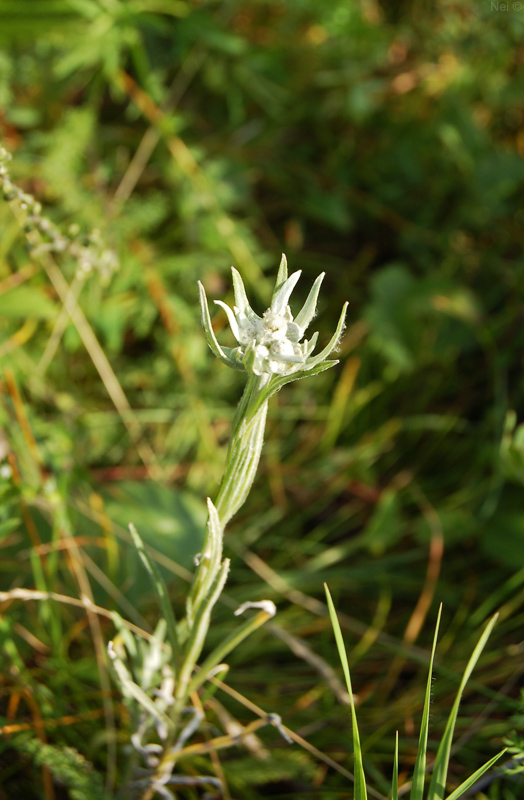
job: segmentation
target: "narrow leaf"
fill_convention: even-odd
[[[208,519],[204,544],[202,552],[199,557],[199,564],[187,602],[187,617],[190,628],[193,623],[193,618],[200,603],[206,595],[216,576],[221,567],[223,538],[223,530],[217,510],[209,497],[207,501],[208,513]]]
[[[311,363],[315,365],[327,358],[336,346],[339,340],[344,327],[345,319],[348,303],[345,301],[337,326],[335,333],[328,344],[320,353],[313,357]]]
[[[224,302],[219,300],[214,300],[215,304],[221,306],[224,310],[228,318],[229,324],[234,335],[237,341],[240,342],[240,333],[237,321],[234,313],[232,309]]]
[[[135,546],[141,560],[145,568],[148,573],[158,598],[162,612],[164,618],[167,626],[167,634],[175,659],[178,659],[180,650],[175,617],[168,593],[167,587],[161,574],[156,564],[149,556],[143,542],[134,525],[130,523],[129,528]]]
[[[318,340],[319,335],[318,330],[317,333],[316,331],[308,342],[306,353],[306,357],[309,357],[313,351],[315,347]]]
[[[398,800],[398,732],[397,730],[395,741],[395,748],[394,761],[392,781],[391,800]]]
[[[122,686],[123,691],[134,698],[140,705],[168,729],[173,728],[173,723],[166,714],[159,709],[151,698],[133,681],[126,667],[113,648],[111,641],[108,647],[108,653],[111,659],[113,666]]]
[[[239,272],[232,266],[233,287],[234,287],[235,304],[239,311],[245,314],[250,319],[254,314],[253,310],[252,310],[248,300],[243,281]]]
[[[415,764],[411,792],[410,796],[411,800],[423,800],[425,776],[426,772],[426,756],[428,737],[431,686],[433,665],[440,622],[441,616],[442,604],[439,609],[431,653],[429,668],[421,726],[418,749]]]
[[[295,323],[300,327],[302,331],[306,330],[315,315],[318,297],[321,285],[326,273],[321,273],[315,281],[301,310],[295,318]]]
[[[275,298],[278,292],[288,278],[288,271],[287,260],[285,254],[282,254],[281,261],[280,263],[275,286],[272,297],[272,303]]]
[[[228,575],[230,563],[229,559],[225,559],[207,595],[195,611],[195,619],[188,639],[185,644],[183,662],[179,671],[176,689],[176,710],[181,711],[186,702],[188,694],[188,688],[192,675],[193,670],[201,653],[209,627],[211,612],[221,594]]]
[[[271,310],[277,314],[284,314],[291,294],[301,275],[301,271],[299,270],[292,274],[278,290],[273,297],[271,304]]]
[[[316,375],[331,368],[340,362],[337,360],[324,361],[316,365],[309,369],[300,370],[289,375],[274,377],[261,394],[261,403],[267,400],[278,391],[285,385],[294,381]]]
[[[434,765],[433,773],[429,789],[428,800],[443,800],[450,756],[452,740],[460,702],[464,689],[478,660],[496,622],[498,615],[497,613],[487,625],[476,646],[467,665],[454,703],[437,754]]]
[[[367,800],[367,792],[357,720],[353,697],[349,668],[346,651],[337,615],[327,584],[324,584],[328,605],[329,613],[333,628],[337,646],[345,677],[350,700],[351,708],[353,737],[355,782],[354,800]]]
[[[448,796],[447,800],[458,800],[481,776],[487,772],[506,751],[506,748],[492,758],[477,770]]]
[[[201,314],[202,324],[208,344],[214,355],[227,365],[230,366],[230,362],[217,340],[213,330],[206,296],[204,288],[200,281],[198,281],[201,310]]]

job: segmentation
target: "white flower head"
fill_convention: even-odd
[[[209,345],[217,357],[230,366],[259,376],[303,377],[314,369],[318,372],[333,366],[337,361],[325,361],[337,344],[343,328],[347,303],[345,304],[334,335],[326,348],[316,356],[312,355],[318,336],[317,332],[308,340],[303,340],[305,332],[315,314],[318,295],[325,272],[318,276],[300,312],[294,319],[288,301],[302,272],[298,271],[288,277],[286,259],[283,254],[270,307],[260,317],[252,309],[247,298],[244,285],[238,271],[232,267],[235,302],[233,310],[222,301],[215,301],[226,313],[233,333],[238,343],[236,348],[226,348],[219,345],[212,329],[207,301],[203,287],[199,282],[203,325]]]

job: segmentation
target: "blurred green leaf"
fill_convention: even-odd
[[[9,318],[26,318],[30,317],[45,320],[53,319],[58,312],[58,308],[48,297],[43,289],[39,289],[28,286],[21,286],[10,291],[0,296],[0,315]]]
[[[396,489],[387,488],[381,494],[375,510],[365,529],[366,544],[373,556],[379,556],[392,549],[404,532],[404,521],[401,515],[401,503]]]
[[[202,547],[207,516],[205,503],[188,492],[160,486],[150,481],[120,481],[105,489],[107,515],[114,521],[126,528],[131,521],[139,531],[143,541],[185,568],[193,568],[193,557]],[[148,577],[141,568],[137,569],[140,561],[134,548],[129,548],[126,553],[126,563],[125,574],[128,580],[132,575],[135,580],[133,592],[143,593],[149,585]],[[163,575],[172,577],[161,564]]]
[[[512,511],[501,508],[491,518],[482,534],[481,543],[484,553],[498,564],[504,564],[512,568],[524,562],[524,509]]]

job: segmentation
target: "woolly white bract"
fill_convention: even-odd
[[[294,318],[288,303],[292,292],[301,274],[299,270],[287,278],[287,259],[283,255],[270,307],[260,316],[254,312],[248,300],[242,278],[236,269],[232,268],[235,303],[233,309],[220,300],[214,302],[223,308],[227,315],[231,329],[238,343],[238,347],[229,348],[219,345],[212,329],[207,300],[203,287],[199,283],[203,325],[209,345],[217,357],[229,366],[259,376],[266,382],[273,376],[285,377],[294,375],[298,378],[326,360],[337,344],[343,327],[347,304],[345,304],[334,336],[325,349],[316,355],[312,355],[319,335],[315,332],[310,340],[303,340],[304,334],[315,314],[318,296],[325,272],[318,276],[300,312]]]

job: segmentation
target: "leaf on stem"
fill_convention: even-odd
[[[242,366],[235,364],[221,347],[214,333],[212,326],[207,299],[202,282],[198,281],[201,310],[201,318],[204,331],[208,344],[214,355],[227,365],[236,369],[242,370]]]
[[[176,699],[177,709],[179,714],[187,701],[188,689],[194,667],[195,667],[205,642],[209,626],[211,612],[222,592],[228,575],[230,564],[229,559],[225,559],[220,568],[207,594],[195,609],[195,616],[193,625],[191,629],[188,641],[186,642],[183,662],[180,668],[176,692]]]
[[[302,308],[294,320],[301,330],[305,331],[315,315],[318,297],[321,285],[326,273],[322,272],[317,278],[314,283]]]
[[[208,520],[204,545],[202,552],[198,557],[198,568],[192,588],[187,600],[188,621],[191,626],[198,607],[208,592],[217,574],[221,567],[222,557],[223,527],[216,508],[209,497],[207,501],[208,511]]]
[[[311,366],[314,367],[328,357],[337,345],[344,328],[346,312],[348,307],[348,302],[345,302],[335,332],[327,346],[310,361]]]
[[[285,255],[286,254],[282,254],[281,260],[278,271],[277,276],[275,287],[272,297],[272,302],[275,297],[277,293],[288,278],[288,272],[287,259]]]
[[[155,703],[132,679],[129,672],[122,661],[117,654],[113,646],[113,642],[109,642],[107,651],[120,682],[123,692],[129,696],[133,697],[139,704],[161,724],[163,733],[167,734],[168,730],[173,729],[173,723],[166,714],[159,709]]]
[[[234,292],[235,300],[235,304],[238,310],[249,318],[251,318],[254,314],[253,310],[252,310],[246,293],[244,284],[240,274],[233,266],[231,269],[232,273]]]

